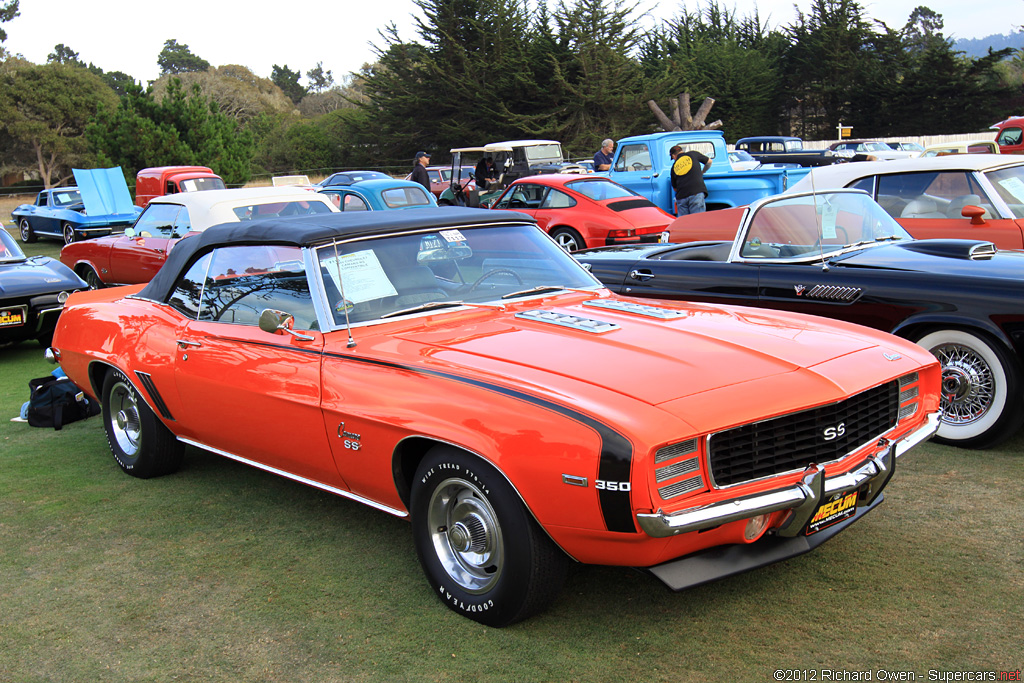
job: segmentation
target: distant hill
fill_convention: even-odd
[[[990,47],[994,50],[999,50],[1005,48],[1019,49],[1024,48],[1024,30],[1004,35],[991,35],[983,38],[971,39],[959,39],[954,42],[954,49],[965,53],[968,57],[977,58],[985,56]]]

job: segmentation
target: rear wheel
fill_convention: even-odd
[[[103,289],[105,285],[99,277],[95,270],[91,267],[86,266],[81,269],[81,277],[88,285],[91,290]]]
[[[1022,401],[1021,370],[1009,353],[997,343],[970,332],[959,330],[939,330],[923,336],[916,342],[938,358],[942,366],[941,404],[943,411],[942,421],[936,437],[938,441],[962,447],[983,448],[991,446],[1008,437],[1020,424],[1024,416]]]
[[[123,373],[113,369],[106,375],[101,393],[103,422],[109,446],[118,464],[124,472],[141,479],[173,473],[179,469],[183,458],[184,447],[155,415]]]
[[[559,227],[552,230],[550,234],[561,247],[569,252],[580,250],[586,248],[586,244],[581,235],[576,230],[566,227]]]
[[[73,227],[70,223],[64,223],[62,227],[62,232],[65,245],[66,244],[70,244],[76,241],[77,237],[76,233]]]
[[[32,243],[36,242],[37,238],[27,218],[22,218],[19,224],[21,240],[26,243]]]
[[[411,512],[414,542],[421,564],[434,591],[446,606],[457,613],[489,626],[501,627],[526,618],[548,606],[563,585],[569,560],[543,532],[502,475],[490,465],[455,448],[439,445],[431,450],[417,469],[411,495]]]

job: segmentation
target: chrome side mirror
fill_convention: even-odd
[[[273,309],[265,309],[260,313],[259,324],[259,328],[265,332],[272,333],[285,332],[300,340],[309,341],[314,337],[293,331],[294,319],[292,315],[282,311]]]

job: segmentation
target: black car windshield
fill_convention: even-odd
[[[823,192],[814,194],[787,196],[761,204],[749,220],[740,251],[742,258],[807,260],[841,252],[854,247],[913,238],[864,192]]]
[[[5,230],[0,230],[0,263],[7,263],[24,261],[26,257],[24,253],[18,244],[10,234]]]
[[[1018,219],[1024,218],[1024,164],[989,171],[986,176],[992,184],[1001,198],[1005,201],[1014,217]]]
[[[546,287],[537,294],[566,288],[599,290],[601,285],[562,249],[533,224],[442,229],[325,245],[316,249],[326,296],[336,324],[369,322],[399,312],[413,313],[441,308],[438,303],[466,304],[507,303],[501,300],[504,295],[536,287]]]

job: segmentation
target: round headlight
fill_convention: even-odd
[[[64,304],[67,300],[70,295],[70,293],[66,291],[62,291],[57,295],[57,299],[59,303]]]

